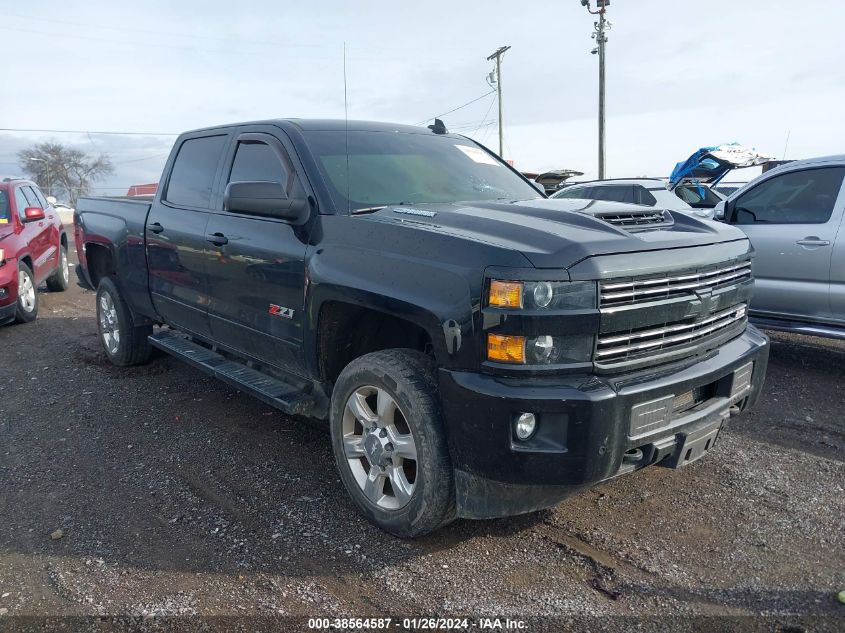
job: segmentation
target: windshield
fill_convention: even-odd
[[[467,139],[426,134],[367,131],[349,131],[348,136],[348,162],[346,153],[347,139],[345,133],[336,131],[308,131],[304,135],[331,192],[332,197],[338,209],[358,209],[404,203],[443,203],[485,200],[523,200],[541,197],[538,191],[488,152]]]

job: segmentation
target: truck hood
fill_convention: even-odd
[[[1,241],[10,235],[14,233],[14,225],[10,222],[5,222],[0,221],[0,241]]]
[[[604,201],[563,199],[540,199],[502,203],[492,201],[444,204],[422,204],[391,206],[361,217],[369,221],[398,223],[414,229],[434,232],[520,252],[537,268],[567,268],[591,256],[629,253],[701,246],[747,239],[741,231],[730,226],[696,218],[686,214],[635,205]]]

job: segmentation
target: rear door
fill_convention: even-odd
[[[163,190],[149,212],[146,228],[146,247],[151,298],[157,312],[168,324],[205,338],[210,338],[211,332],[208,317],[209,296],[205,258],[207,254],[206,227],[212,205],[218,203],[213,189],[219,175],[229,138],[228,132],[187,137],[182,140]]]
[[[778,317],[816,321],[833,319],[830,298],[831,267],[833,248],[843,213],[842,189],[845,167],[833,166],[788,171],[768,178],[731,201],[728,210],[728,222],[736,225],[748,235],[757,253],[754,267],[756,282],[751,308],[752,312]]]
[[[208,275],[211,295],[210,322],[215,341],[267,364],[298,374],[303,374],[303,334],[305,275],[304,261],[308,226],[294,226],[282,219],[223,211],[221,204],[209,219],[207,230],[211,240],[217,238],[217,244],[210,243],[211,255],[208,259]],[[221,180],[220,191],[230,182],[247,181],[282,182],[289,196],[302,187],[292,155],[279,139],[258,126],[250,128],[233,140]]]

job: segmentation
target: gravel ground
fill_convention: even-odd
[[[167,616],[506,616],[529,619],[529,630],[561,630],[563,621],[601,630],[626,630],[635,622],[645,629],[679,630],[694,623],[763,623],[764,629],[845,630],[845,609],[835,594],[845,588],[845,424],[842,420],[845,343],[775,333],[766,391],[755,410],[732,421],[715,452],[679,472],[656,467],[587,491],[546,512],[505,520],[456,523],[427,538],[403,542],[381,532],[358,516],[337,479],[327,434],[304,421],[289,418],[169,357],[160,356],[144,367],[123,369],[110,366],[99,346],[93,314],[93,293],[74,287],[64,294],[41,294],[40,318],[32,325],[0,327],[0,621],[25,626],[25,616],[133,616],[137,622],[193,622],[190,618],[167,620]]]

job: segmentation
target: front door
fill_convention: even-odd
[[[831,320],[832,316],[829,291],[832,252],[843,211],[841,192],[845,167],[820,167],[792,171],[772,176],[730,202],[728,221],[746,232],[756,252],[754,296],[751,303],[751,312],[763,315],[815,321]]]
[[[208,318],[209,301],[206,265],[206,227],[211,206],[214,201],[213,189],[229,139],[227,134],[189,138],[182,142],[172,166],[165,188],[152,206],[147,219],[145,238],[151,298],[157,312],[167,324],[208,339],[211,334]]]
[[[34,265],[34,273],[37,284],[43,282],[52,272],[55,266],[54,262],[57,248],[51,239],[52,225],[46,215],[48,210],[46,206],[41,203],[32,187],[28,186],[20,186],[17,191],[26,202],[26,207],[32,207],[41,208],[45,214],[44,219],[25,222],[25,232]],[[18,204],[21,221],[25,221],[19,198]]]
[[[303,374],[303,332],[305,277],[304,260],[307,242],[306,227],[293,225],[281,219],[223,211],[222,207],[211,214],[206,231],[212,241],[208,267],[211,301],[209,312],[213,339],[223,345],[244,353],[261,362],[298,374]],[[229,152],[220,187],[221,192],[229,182],[250,181],[281,182],[290,196],[301,186],[287,151],[276,137],[261,133],[244,133],[235,140]]]

